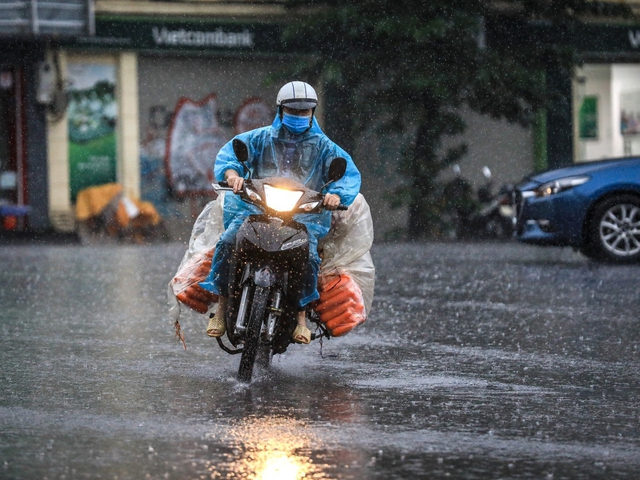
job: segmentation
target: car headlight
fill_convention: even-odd
[[[264,189],[266,199],[265,200],[268,207],[276,211],[285,212],[293,210],[293,209],[303,194],[303,192],[294,190],[295,191],[281,189],[265,184]]]
[[[587,176],[576,176],[574,177],[568,177],[548,182],[538,187],[534,191],[536,197],[544,197],[556,194],[570,189],[576,186],[586,183],[591,178]]]

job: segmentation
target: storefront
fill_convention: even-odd
[[[24,214],[28,209],[27,205],[26,172],[26,156],[24,151],[25,145],[23,135],[25,131],[24,90],[24,66],[5,61],[0,68],[0,208],[2,208],[2,229],[11,230],[24,228]]]
[[[47,169],[45,144],[46,120],[46,108],[38,101],[36,88],[38,74],[41,62],[44,57],[44,49],[37,43],[0,42],[0,231],[23,231],[27,229],[45,229],[48,223],[46,176]]]
[[[50,228],[50,166],[47,155],[48,121],[53,121],[64,108],[64,86],[60,81],[56,63],[52,61],[52,42],[68,36],[89,35],[93,32],[93,13],[91,0],[60,0],[56,2],[33,0],[27,1],[4,2],[0,4],[0,107],[0,234],[9,231],[40,231]]]
[[[573,119],[574,161],[579,162],[633,155],[640,155],[640,26],[602,26],[582,29],[580,44],[583,51],[584,64],[576,70],[576,77],[573,82]]]

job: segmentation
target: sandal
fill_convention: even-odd
[[[226,328],[224,318],[220,317],[216,315],[211,315],[207,328],[206,332],[208,336],[214,338],[220,337],[225,334]]]
[[[294,330],[292,336],[293,342],[301,344],[309,344],[311,336],[311,331],[305,326],[298,324]]]

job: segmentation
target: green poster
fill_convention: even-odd
[[[115,65],[80,63],[71,63],[68,72],[70,81],[68,115],[70,183],[71,198],[74,202],[79,191],[87,187],[116,182],[116,140],[117,102],[115,96]]]
[[[598,100],[597,96],[585,96],[579,111],[579,135],[580,139],[598,139]]]

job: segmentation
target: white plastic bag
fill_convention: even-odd
[[[373,223],[369,206],[361,193],[356,198],[346,211],[334,211],[332,217],[332,226],[329,232],[319,243],[319,250],[323,259],[320,268],[320,275],[329,275],[345,273],[352,277],[362,291],[366,316],[370,311],[373,299],[375,282],[375,268],[369,251],[373,243],[374,237]]]
[[[196,220],[193,226],[188,248],[183,257],[175,275],[169,283],[168,290],[169,313],[174,322],[178,320],[180,315],[180,303],[176,297],[183,292],[193,284],[194,272],[202,263],[205,259],[206,255],[212,252],[224,230],[223,219],[223,213],[224,191],[217,198],[206,205]]]

